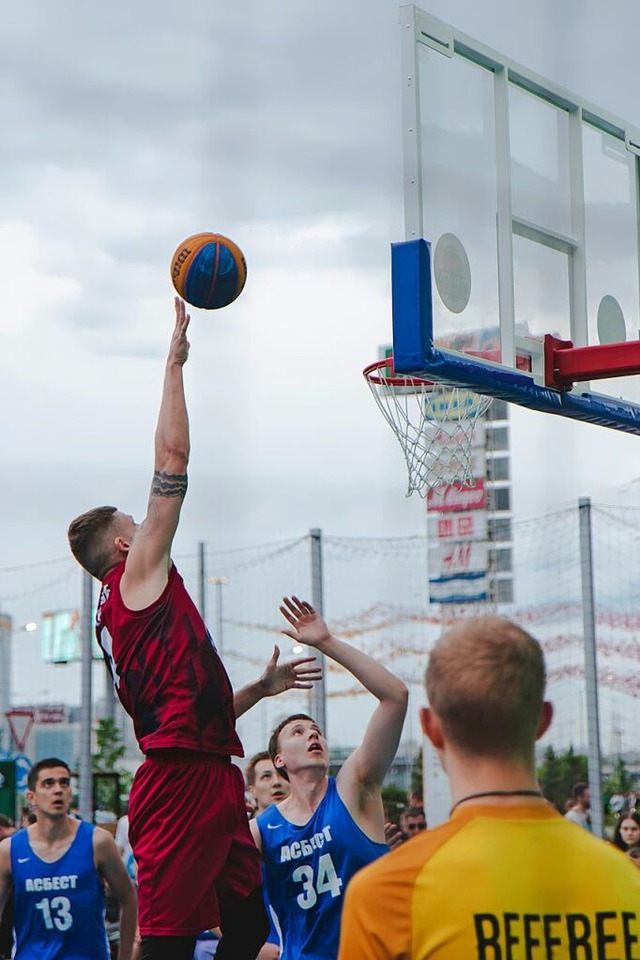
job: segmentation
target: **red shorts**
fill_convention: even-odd
[[[171,936],[192,935],[220,925],[219,899],[246,898],[261,882],[260,859],[249,828],[244,797],[244,781],[240,769],[226,758],[204,757],[195,758],[146,758],[134,777],[129,804],[129,837],[138,867],[139,927],[142,936]]]

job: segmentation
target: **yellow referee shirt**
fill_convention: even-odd
[[[550,806],[532,803],[515,806],[469,805],[458,809],[446,824],[422,833],[356,874],[347,889],[342,919],[339,960],[539,960],[640,960],[640,869],[622,852],[560,816]]]

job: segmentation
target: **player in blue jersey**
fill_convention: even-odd
[[[14,911],[15,960],[110,960],[103,913],[105,906],[104,881],[108,882],[121,907],[119,960],[131,960],[137,919],[136,893],[113,839],[107,831],[69,816],[72,799],[69,769],[65,762],[54,757],[36,763],[29,772],[27,800],[36,812],[36,822],[0,843],[0,913],[4,908],[9,892],[13,887]]]
[[[289,797],[264,811],[250,826],[264,861],[269,900],[278,917],[283,937],[282,960],[334,960],[337,955],[341,912],[345,889],[354,873],[386,852],[384,814],[381,793],[381,785],[397,749],[407,707],[408,691],[404,684],[375,660],[332,636],[322,618],[309,604],[294,597],[285,599],[281,610],[291,627],[282,631],[297,642],[313,647],[348,670],[379,701],[360,744],[344,763],[336,778],[329,777],[329,752],[323,733],[312,718],[300,713],[282,721],[270,736],[269,752],[275,766],[290,783]]]

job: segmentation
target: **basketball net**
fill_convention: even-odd
[[[393,369],[393,358],[389,357],[365,367],[363,373],[377,405],[394,432],[403,450],[408,473],[407,497],[416,491],[422,497],[426,497],[429,491],[442,484],[459,486],[470,485],[474,478],[472,455],[473,430],[477,421],[488,409],[493,398],[448,383],[434,382],[413,376],[396,376]]]
[[[12,738],[20,752],[24,749],[26,743],[34,721],[34,710],[30,709],[20,709],[16,708],[10,710],[5,713],[10,729]]]

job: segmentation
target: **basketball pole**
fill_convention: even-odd
[[[11,742],[6,715],[10,708],[11,704],[11,645],[13,624],[11,616],[0,612],[0,749],[11,751]]]
[[[89,573],[82,571],[82,600],[80,628],[81,632],[81,710],[79,776],[79,813],[81,818],[89,823],[93,823],[93,793],[92,770],[92,659],[93,613],[92,607],[93,591],[93,580]]]
[[[591,498],[580,498],[579,505],[580,554],[584,647],[584,663],[586,698],[588,751],[588,774],[590,794],[592,833],[602,839],[604,835],[601,756],[597,669],[597,648],[596,641],[591,518]]]
[[[201,541],[198,544],[198,596],[199,600],[198,604],[201,617],[206,622],[206,586],[207,582],[206,571],[206,547],[205,542]]]
[[[314,608],[320,615],[324,617],[323,584],[322,535],[321,529],[313,528],[309,532],[311,547],[311,584],[312,604]],[[322,671],[322,678],[314,684],[310,698],[312,706],[311,712],[314,718],[326,739],[328,735],[327,728],[325,680],[324,674],[325,662],[324,656],[319,650],[313,650]]]

